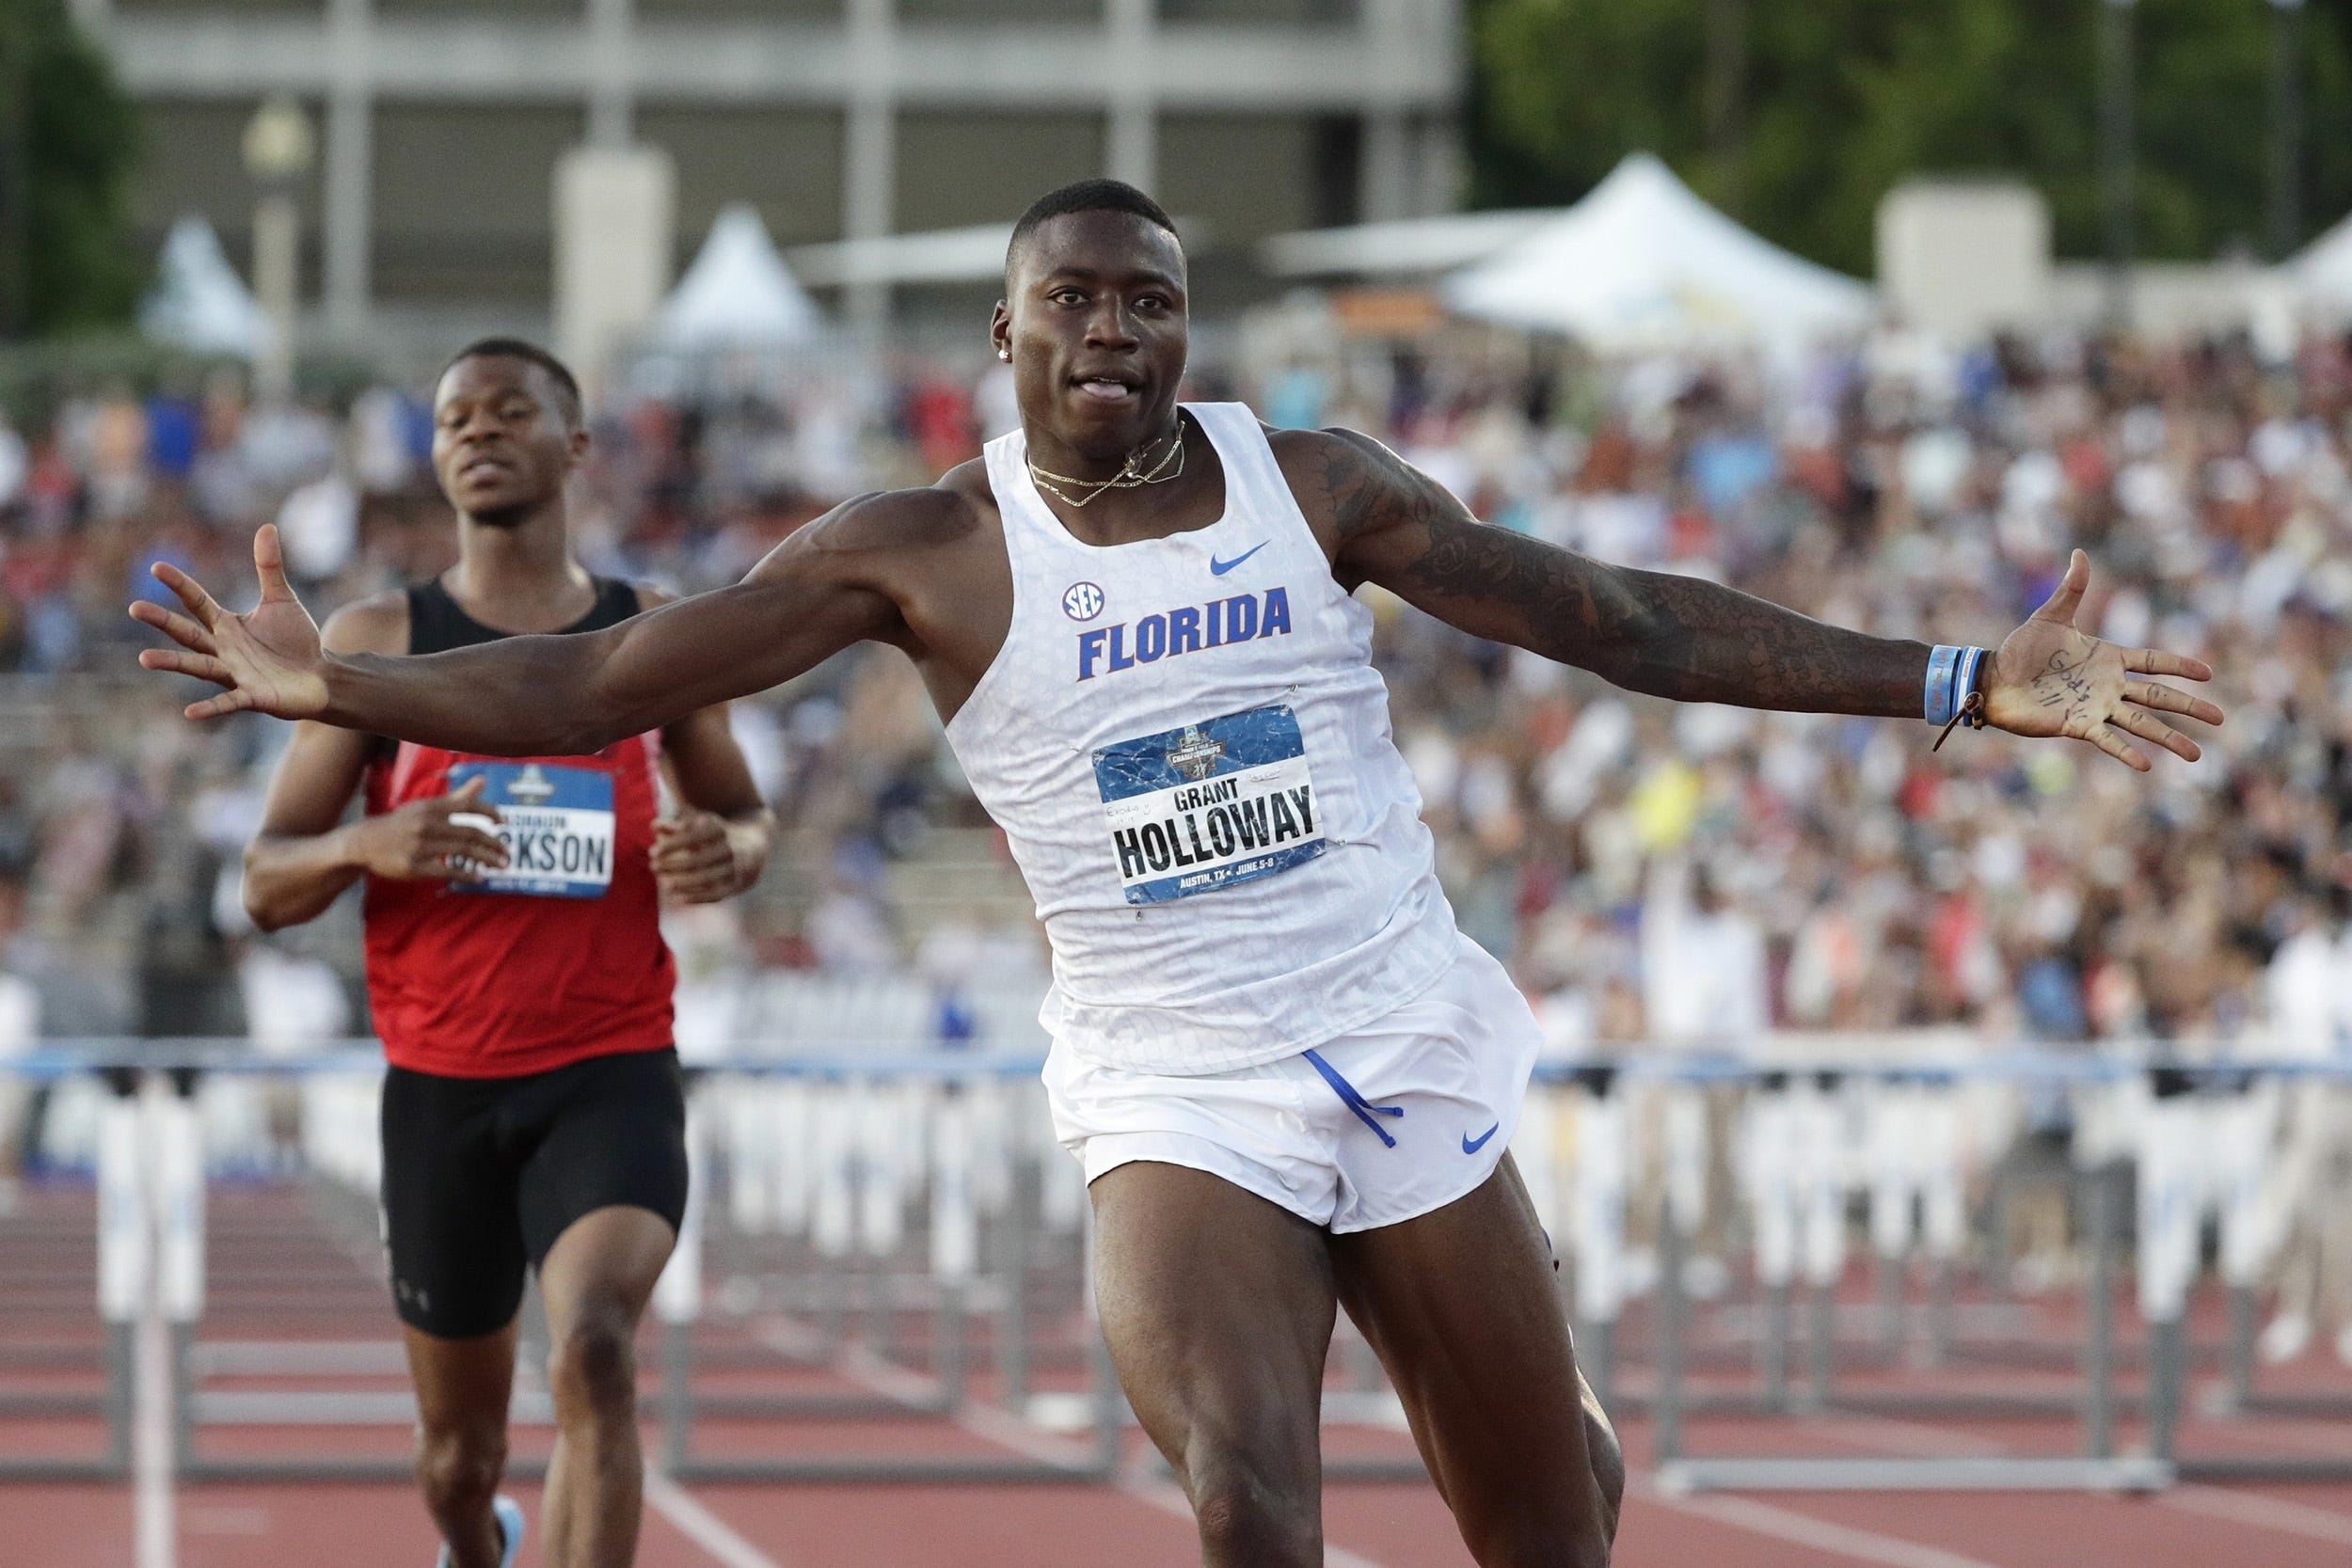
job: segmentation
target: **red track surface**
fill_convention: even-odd
[[[2341,1568],[2352,1561],[2352,1485],[2187,1486],[2139,1500],[2059,1495],[1820,1495],[1662,1497],[1638,1474],[1615,1557],[1620,1568],[1840,1568],[1856,1563],[1893,1568]],[[1122,1485],[808,1486],[654,1483],[639,1561],[646,1568],[1179,1568],[1198,1561],[1184,1505],[1136,1451]],[[422,1568],[434,1560],[434,1535],[412,1491],[401,1485],[182,1483],[169,1494],[176,1568],[328,1564],[340,1568]],[[215,1206],[216,1278],[208,1338],[386,1338],[391,1328],[379,1293],[319,1243],[237,1226],[239,1199]],[[1812,1420],[1693,1419],[1687,1433],[1692,1451],[1892,1455],[2071,1452],[2078,1437],[2068,1422],[1903,1420],[1843,1417]],[[91,1386],[23,1348],[76,1346],[94,1333],[87,1308],[74,1309],[87,1251],[56,1245],[56,1229],[0,1225],[0,1346],[19,1348],[0,1388],[56,1391]],[[131,1485],[0,1483],[0,1568],[133,1568],[137,1511]],[[1469,1563],[1443,1507],[1426,1485],[1334,1484],[1325,1508],[1332,1561],[1391,1568],[1449,1568]],[[787,1439],[745,1422],[708,1422],[696,1437],[702,1452],[723,1455],[850,1445],[866,1452],[991,1452],[990,1440],[939,1420],[794,1423]],[[2254,1422],[2191,1419],[2183,1431],[2184,1452],[2261,1451],[2352,1456],[2352,1421],[2275,1418]],[[259,1427],[207,1433],[205,1451],[399,1451],[400,1433]],[[0,1452],[98,1450],[93,1420],[0,1418]],[[822,1386],[830,1375],[710,1367],[701,1373],[707,1390]],[[31,1216],[69,1229],[87,1195],[44,1196]],[[1398,1452],[1392,1433],[1335,1433],[1334,1450]],[[384,1387],[384,1378],[308,1379],[302,1386]],[[1638,1465],[1650,1451],[1648,1431],[1630,1422],[1625,1435]],[[2064,1387],[2062,1373],[2009,1373],[2011,1384]],[[2299,1382],[2352,1387],[2312,1364]],[[544,1432],[523,1432],[517,1451],[544,1451]],[[513,1487],[536,1523],[537,1486]],[[303,1293],[308,1310],[289,1310],[279,1286]],[[215,1376],[207,1386],[238,1389],[246,1380]]]
[[[2352,1487],[2189,1488],[2141,1500],[2029,1496],[1630,1498],[1615,1560],[1620,1568],[1804,1568],[1857,1562],[1931,1568],[2340,1568],[2352,1559]],[[880,1564],[922,1568],[1173,1568],[1197,1562],[1188,1523],[1165,1500],[1084,1486],[778,1488],[722,1485],[688,1488],[685,1506],[714,1518],[723,1535],[698,1543],[660,1506],[648,1510],[641,1568],[864,1568]],[[433,1535],[414,1497],[395,1486],[183,1485],[175,1500],[181,1568],[247,1568],[256,1564],[332,1564],[346,1568],[421,1568],[432,1561]],[[11,1485],[0,1493],[0,1561],[39,1568],[117,1568],[133,1562],[134,1512],[127,1488]],[[1442,1506],[1425,1487],[1334,1487],[1326,1505],[1329,1544],[1384,1568],[1448,1568],[1468,1563]],[[514,1488],[536,1519],[537,1488]]]

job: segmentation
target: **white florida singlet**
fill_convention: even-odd
[[[1374,1021],[1428,990],[1456,958],[1456,938],[1412,777],[1391,740],[1387,688],[1369,661],[1374,617],[1338,585],[1253,414],[1241,404],[1186,404],[1223,463],[1226,511],[1212,526],[1165,538],[1099,547],[1079,542],[1047,508],[1027,470],[1024,435],[991,441],[985,454],[1011,564],[1015,608],[1007,641],[946,734],[978,799],[1005,832],[1049,935],[1055,977],[1041,1020],[1057,1041],[1100,1066],[1185,1076],[1227,1071],[1292,1055]]]

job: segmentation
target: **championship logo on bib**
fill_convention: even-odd
[[[451,767],[448,785],[453,792],[478,776],[485,781],[483,800],[500,808],[502,820],[459,815],[451,819],[492,832],[508,849],[508,864],[475,882],[452,884],[459,891],[582,898],[601,897],[612,881],[615,833],[612,775],[600,770],[550,765],[464,762]]]
[[[1324,853],[1325,837],[1298,721],[1287,705],[1225,716],[1097,750],[1093,761],[1113,857],[1129,904],[1161,903],[1276,874]]]

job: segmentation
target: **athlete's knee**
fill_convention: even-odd
[[[571,1415],[627,1416],[634,1407],[636,1372],[634,1325],[626,1311],[617,1307],[584,1307],[550,1353],[549,1384],[560,1409]]]
[[[431,1511],[437,1516],[452,1513],[463,1513],[488,1507],[503,1476],[507,1456],[507,1438],[502,1425],[481,1424],[419,1431],[416,1474]]]
[[[1188,1454],[1186,1481],[1207,1562],[1309,1568],[1323,1563],[1319,1495],[1314,1472],[1293,1464],[1271,1462],[1235,1450]]]

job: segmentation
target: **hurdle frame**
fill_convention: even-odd
[[[2115,1270],[2122,1254],[2122,1156],[2111,1154],[2076,1171],[2088,1235],[2080,1399],[2067,1402],[2084,1425],[2082,1453],[2066,1456],[1913,1461],[1712,1456],[1689,1452],[1685,1419],[1692,1411],[1739,1406],[1692,1399],[1690,1322],[1679,1266],[1690,1238],[1676,1216],[1662,1226],[1656,1365],[1657,1467],[1662,1484],[1675,1489],[2049,1489],[2144,1492],[2179,1481],[2352,1480],[2352,1457],[2181,1451],[2177,1419],[2185,1408],[2193,1347],[2180,1316],[2146,1318],[2148,1451],[2118,1454],[2116,1422],[2135,1405],[2118,1386],[2119,1365],[2131,1356],[2115,1333]],[[684,1479],[783,1482],[1102,1481],[1119,1472],[1129,1422],[1098,1333],[1089,1336],[1088,1442],[1026,1428],[1041,1439],[1003,1462],[961,1453],[739,1457],[702,1452],[693,1427],[701,1418],[791,1417],[790,1406],[695,1391],[696,1344],[664,1318],[653,1394],[667,1467]],[[1015,1200],[976,1234],[991,1263],[938,1285],[938,1325],[927,1371],[876,1359],[898,1388],[856,1401],[856,1414],[891,1410],[954,1419],[970,1411],[971,1326],[993,1309],[1005,1404],[981,1407],[989,1417],[1023,1420],[1028,1399],[1030,1224],[1049,1157],[1026,1144],[1014,1144]],[[312,1422],[353,1396],[207,1391],[203,1379],[245,1342],[201,1338],[202,1308],[187,1305],[187,1249],[173,1250],[172,1203],[163,1195],[153,1269],[131,1293],[155,1291],[169,1332],[174,1457],[187,1480],[384,1479],[407,1475],[407,1459],[211,1453],[200,1437],[214,1424]],[[381,1069],[372,1044],[273,1061],[213,1041],[99,1041],[11,1065],[51,1080],[108,1067],[281,1076]],[[121,1311],[124,1273],[101,1248],[105,1391],[56,1400],[80,1413],[95,1402],[107,1418],[107,1449],[92,1457],[23,1456],[0,1461],[0,1480],[109,1479],[127,1473],[136,1317]],[[1924,1069],[1938,1075],[2095,1085],[2160,1069],[2192,1095],[2260,1076],[2344,1078],[2352,1068],[2238,1060],[2200,1067],[2112,1058],[2067,1061],[2015,1053]],[[724,1070],[752,1075],[1029,1079],[1041,1064],[1022,1055],[910,1056],[880,1054],[810,1059],[730,1059]],[[1784,1374],[1782,1392],[1791,1407],[1883,1413],[1889,1404],[1837,1391],[1838,1312],[1818,1287],[1804,1304],[1811,1331],[1803,1405]],[[2228,1390],[2242,1397],[2250,1376],[2251,1291],[2230,1282],[2230,1334],[2220,1347]],[[1334,1483],[1419,1478],[1419,1458],[1333,1461],[1326,1473]],[[2213,1413],[2333,1414],[2339,1395],[2288,1396],[2273,1404],[2257,1393]],[[1579,1325],[1605,1386],[1619,1360],[1614,1317]],[[1633,1077],[1716,1079],[1756,1070],[1635,1061],[1623,1069]],[[1915,1078],[1923,1067],[1842,1063],[1833,1069],[1855,1080]],[[2017,1402],[1996,1394],[1985,1402],[1928,1399],[1945,1413],[1998,1414]],[[517,1382],[516,1423],[545,1421],[544,1395]],[[408,1418],[388,1406],[331,1424],[383,1425]],[[1756,1304],[1767,1317],[1797,1310],[1793,1288]],[[837,1418],[852,1407],[831,1398],[797,1413]],[[1009,1272],[1022,1285],[989,1298],[988,1283]],[[1590,1066],[1543,1069],[1546,1083],[1573,1077]],[[1876,1327],[1885,1333],[1888,1289],[1882,1274]],[[1929,1322],[1944,1310],[1931,1293]],[[1905,1411],[1933,1415],[1911,1398]]]

